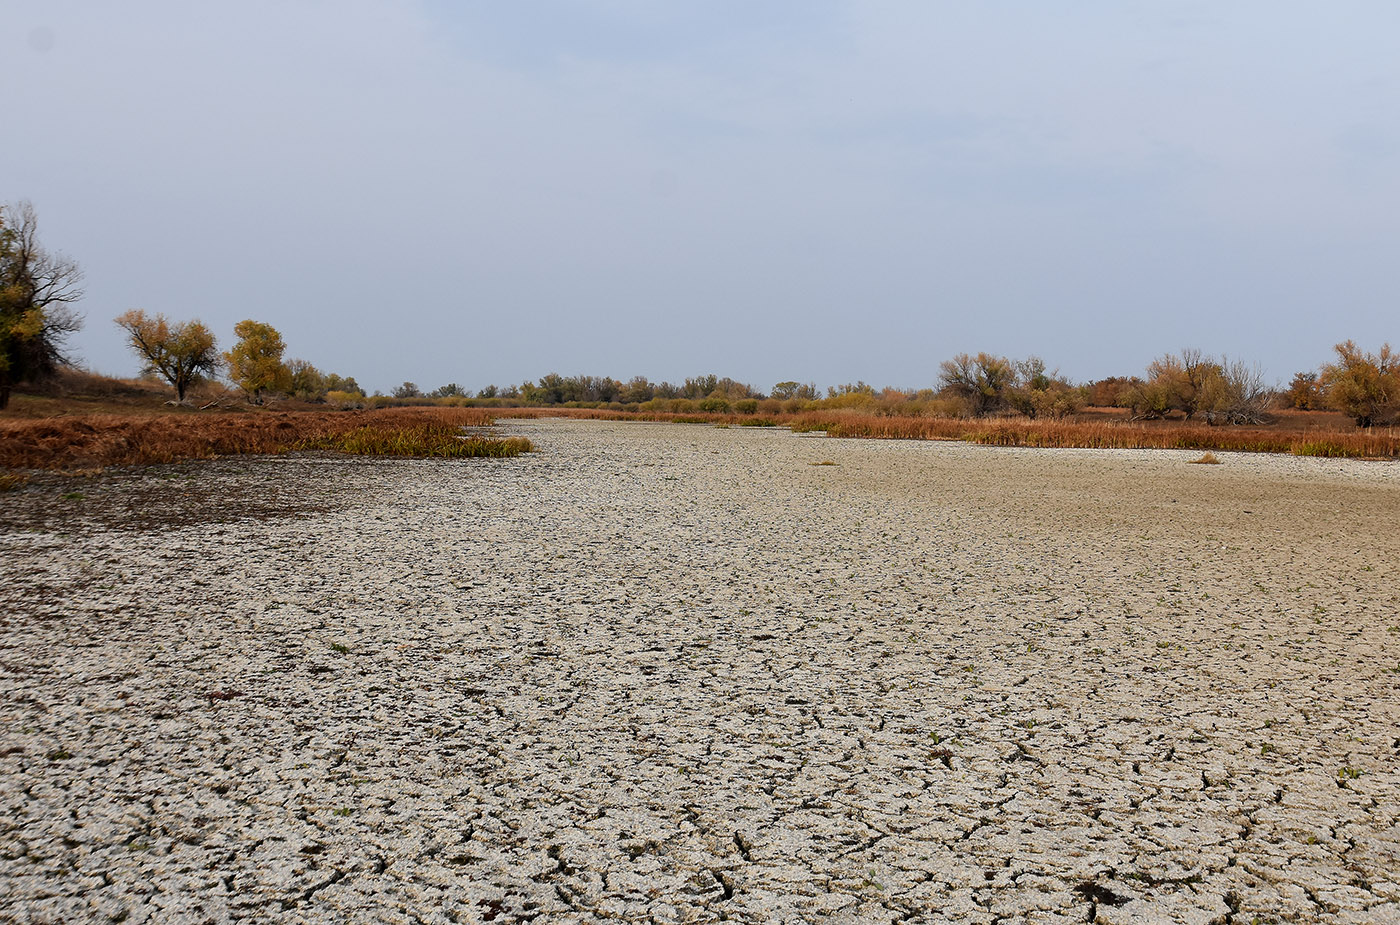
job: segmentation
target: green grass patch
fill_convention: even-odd
[[[1357,447],[1347,446],[1339,442],[1330,440],[1313,440],[1295,444],[1291,447],[1293,455],[1332,458],[1358,458],[1364,455],[1363,451]]]
[[[456,426],[435,424],[418,424],[400,427],[366,426],[342,433],[324,435],[301,442],[295,448],[305,450],[323,450],[359,455],[435,458],[513,457],[535,449],[530,441],[522,437],[502,437],[464,436]]]

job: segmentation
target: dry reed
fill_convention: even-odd
[[[359,412],[268,412],[144,415],[94,414],[35,419],[0,420],[0,468],[68,470],[170,462],[227,455],[279,453],[297,449],[338,449],[348,452],[387,452],[393,455],[513,455],[529,448],[527,440],[510,442],[501,438],[472,436],[461,439],[460,428],[493,424],[491,411],[463,408],[407,408]]]
[[[1400,430],[1392,428],[1328,432],[1299,428],[1214,427],[1195,425],[1148,426],[1127,422],[1050,421],[1023,419],[994,419],[972,420],[925,417],[888,417],[854,414],[801,414],[785,422],[796,431],[825,431],[829,436],[895,439],[943,439],[1002,446],[1077,448],[1153,448],[1284,453],[1298,455],[1345,456],[1368,458],[1400,458]]]

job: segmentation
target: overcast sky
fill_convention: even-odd
[[[428,389],[453,380],[473,389],[561,372],[673,380],[714,371],[765,388],[782,379],[930,386],[939,361],[961,351],[1040,356],[1076,380],[1139,372],[1152,357],[1189,346],[1259,362],[1271,381],[1317,365],[1345,337],[1372,349],[1400,332],[1400,3],[1314,2],[931,2],[564,0],[241,0],[227,3],[0,0],[0,55],[5,75],[0,201],[32,200],[45,244],[76,259],[86,271],[86,327],[73,344],[88,367],[121,375],[137,368],[110,319],[132,307],[205,321],[228,346],[235,322],[250,317],[281,329],[292,355],[386,391],[407,378]]]

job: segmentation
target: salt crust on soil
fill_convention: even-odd
[[[42,479],[0,498],[0,917],[9,922],[569,922],[606,918],[650,922],[1101,922],[1400,921],[1400,469],[1396,465],[1221,454],[1223,466],[1189,465],[1190,453],[1007,450],[948,443],[841,441],[771,430],[548,420],[505,423],[541,450],[516,460],[398,461],[311,457],[233,459],[62,482]]]

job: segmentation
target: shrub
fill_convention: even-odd
[[[1141,380],[1127,377],[1108,377],[1091,383],[1087,388],[1086,400],[1088,404],[1098,407],[1115,407],[1120,406],[1120,400],[1124,391]]]
[[[757,413],[759,405],[759,400],[751,398],[746,398],[734,402],[733,407],[736,413],[744,415],[752,415]]]
[[[1179,355],[1167,354],[1149,364],[1147,380],[1135,380],[1120,392],[1119,404],[1130,409],[1134,420],[1163,419],[1173,412],[1181,412],[1187,421],[1200,412],[1208,424],[1264,424],[1270,396],[1258,367],[1222,356],[1219,360],[1204,355],[1197,349],[1185,349]]]
[[[1294,375],[1283,397],[1286,406],[1298,410],[1318,410],[1324,406],[1325,400],[1317,372],[1299,372]]]
[[[326,402],[341,409],[364,408],[365,398],[364,394],[342,391],[328,391],[325,396]]]
[[[323,374],[307,361],[294,358],[285,364],[290,377],[290,388],[295,397],[304,401],[320,401],[325,399],[329,387]]]
[[[783,401],[781,407],[782,413],[793,414],[800,413],[808,409],[810,403],[808,399],[799,397],[794,397]]]
[[[1400,357],[1392,353],[1389,344],[1384,344],[1378,354],[1363,353],[1349,340],[1335,346],[1337,362],[1323,366],[1320,380],[1328,405],[1354,419],[1358,426],[1368,427],[1400,420]]]
[[[1016,373],[1014,366],[1008,359],[983,352],[974,357],[964,353],[942,363],[940,367],[940,385],[944,394],[961,400],[966,416],[982,417],[1003,409],[1007,406],[1009,389],[1014,385]]]
[[[1272,393],[1264,385],[1262,373],[1257,365],[1246,364],[1242,361],[1231,361],[1224,355],[1203,380],[1199,388],[1198,408],[1209,424],[1264,424]]]

